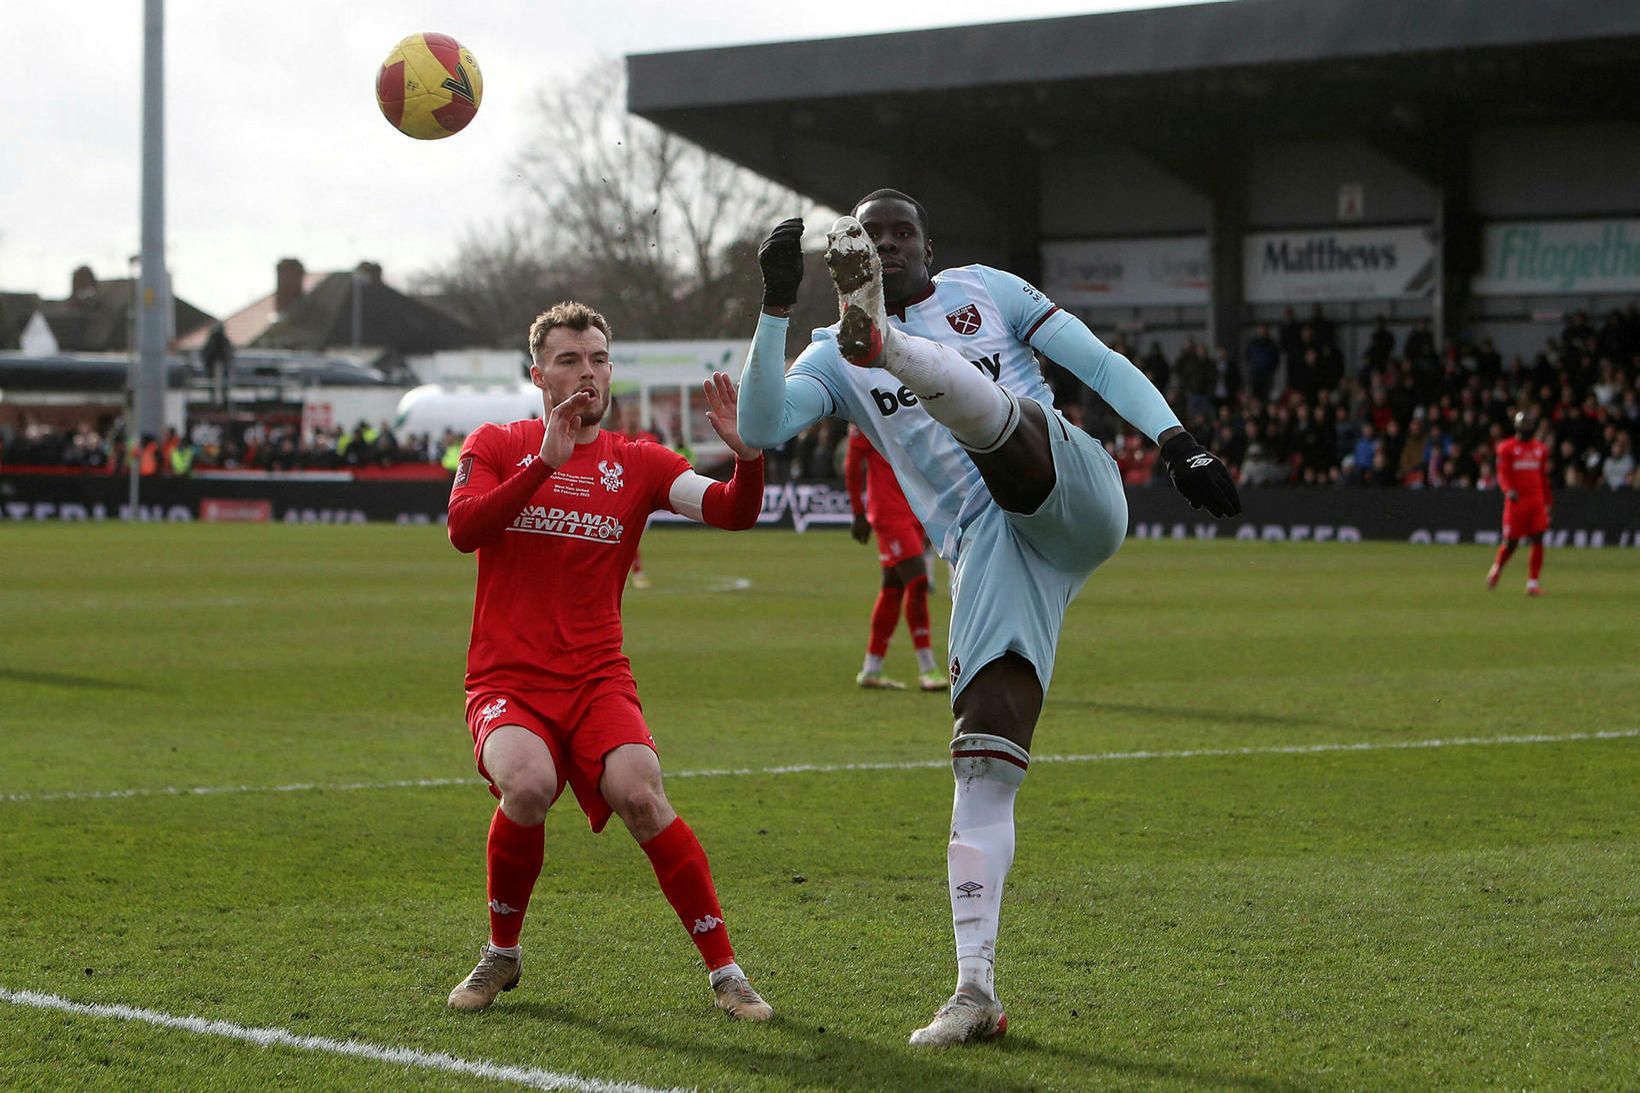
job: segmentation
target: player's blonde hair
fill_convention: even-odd
[[[536,361],[547,336],[555,328],[564,327],[576,332],[583,332],[591,328],[597,328],[605,335],[606,341],[612,340],[611,328],[607,320],[601,313],[578,301],[562,301],[537,315],[530,327],[528,338],[528,348],[532,361]]]

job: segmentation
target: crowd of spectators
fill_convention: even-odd
[[[1490,340],[1437,344],[1427,322],[1420,321],[1398,338],[1380,318],[1358,360],[1346,362],[1335,325],[1318,305],[1305,320],[1289,311],[1284,323],[1256,328],[1239,357],[1190,340],[1170,358],[1155,341],[1142,350],[1119,334],[1109,340],[1162,390],[1192,433],[1223,458],[1241,483],[1251,486],[1307,485],[1490,488],[1495,485],[1494,446],[1510,432],[1516,410],[1534,411],[1551,455],[1555,487],[1636,487],[1636,448],[1640,446],[1640,303],[1595,320],[1577,311],[1534,357],[1504,360]],[[293,422],[196,423],[186,436],[145,437],[138,450],[142,473],[187,474],[196,469],[329,470],[439,463],[452,473],[463,437],[454,432],[397,436],[387,424],[305,430]],[[107,419],[62,430],[24,418],[0,429],[0,466],[43,465],[118,472],[125,470],[125,445],[118,421]],[[1103,439],[1129,484],[1147,483],[1161,475],[1156,449],[1070,374],[1048,366],[1056,402],[1070,420]],[[838,479],[847,428],[826,418],[770,454],[770,481]]]
[[[1534,412],[1551,455],[1554,486],[1632,488],[1637,484],[1635,453],[1640,431],[1640,304],[1593,321],[1581,312],[1569,316],[1561,333],[1532,358],[1503,359],[1489,339],[1437,346],[1427,323],[1419,321],[1398,340],[1380,318],[1359,361],[1346,363],[1332,322],[1317,307],[1307,320],[1292,315],[1279,327],[1257,327],[1238,361],[1221,347],[1209,352],[1192,340],[1170,359],[1154,343],[1141,353],[1119,336],[1111,341],[1164,391],[1189,431],[1223,458],[1241,482],[1252,486],[1307,485],[1483,488],[1495,487],[1494,444],[1510,433],[1517,410]],[[1104,439],[1129,483],[1147,482],[1160,473],[1152,447],[1070,374],[1049,368],[1057,402],[1070,419]]]
[[[337,427],[302,430],[298,424],[251,421],[225,425],[208,422],[194,423],[185,436],[172,428],[162,438],[144,436],[136,451],[140,474],[187,475],[199,469],[286,471],[309,470],[346,470],[414,464],[444,464],[452,470],[464,436],[448,429],[441,435],[421,433],[398,437],[389,425],[374,426],[362,420],[351,429]],[[124,473],[128,468],[123,422],[111,417],[81,422],[67,429],[31,420],[25,412],[14,425],[0,425],[0,468],[27,466]]]

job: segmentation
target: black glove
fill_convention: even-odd
[[[1195,440],[1190,433],[1182,431],[1161,444],[1161,456],[1174,486],[1196,510],[1204,507],[1215,517],[1237,516],[1242,511],[1236,487],[1225,463]]]
[[[762,302],[765,307],[791,307],[796,303],[803,272],[801,241],[804,225],[801,218],[790,218],[777,225],[758,248],[758,259],[764,285]]]

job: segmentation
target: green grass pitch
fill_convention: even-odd
[[[0,534],[0,988],[646,1086],[788,1090],[1635,1088],[1640,1079],[1640,581],[1633,551],[1551,551],[1542,600],[1523,597],[1524,552],[1489,594],[1484,549],[1375,545],[1130,542],[1073,605],[1035,754],[1107,758],[1035,764],[1018,800],[1018,852],[1004,908],[998,979],[1012,1027],[1002,1043],[930,1056],[904,1043],[949,992],[954,974],[943,853],[952,787],[940,761],[950,722],[941,696],[865,693],[853,687],[877,573],[874,554],[837,533],[651,531],[644,554],[657,587],[627,594],[627,643],[676,804],[708,848],[740,959],[780,1013],[770,1026],[739,1026],[714,1012],[697,957],[620,822],[594,838],[567,794],[548,821],[547,861],[526,926],[523,986],[476,1018],[443,1007],[485,935],[482,846],[492,802],[473,774],[460,694],[473,567],[429,527],[6,526]],[[0,1088],[506,1088],[468,1075],[0,1002]],[[768,773],[765,767],[886,763],[882,769]],[[913,674],[903,628],[889,654],[893,674]],[[1550,743],[1464,744],[1469,738],[1572,736]],[[224,794],[88,793],[251,786]],[[1273,751],[1324,744],[1373,744],[1372,750]]]

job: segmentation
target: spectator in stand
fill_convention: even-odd
[[[1610,448],[1601,465],[1601,482],[1609,489],[1615,490],[1633,488],[1636,484],[1636,461],[1632,451],[1632,443],[1627,433],[1621,431],[1615,425],[1607,427],[1610,440]]]
[[[1251,397],[1261,402],[1269,400],[1280,361],[1280,347],[1272,337],[1267,324],[1259,324],[1256,329],[1254,337],[1250,339],[1244,352],[1247,369],[1248,390]]]
[[[1381,374],[1386,368],[1394,351],[1394,336],[1388,327],[1386,317],[1381,314],[1376,317],[1374,328],[1370,337],[1365,355],[1366,368],[1371,375]]]
[[[1398,467],[1398,477],[1401,484],[1415,488],[1420,488],[1425,485],[1424,470],[1426,465],[1427,431],[1422,416],[1417,416],[1409,423]]]
[[[1206,358],[1194,340],[1190,339],[1185,344],[1174,369],[1180,392],[1184,397],[1187,416],[1193,419],[1205,417],[1214,411],[1212,398],[1215,378],[1213,362]]]
[[[1416,367],[1434,363],[1437,358],[1436,344],[1427,319],[1419,319],[1412,330],[1408,334],[1403,345],[1402,356]]]

